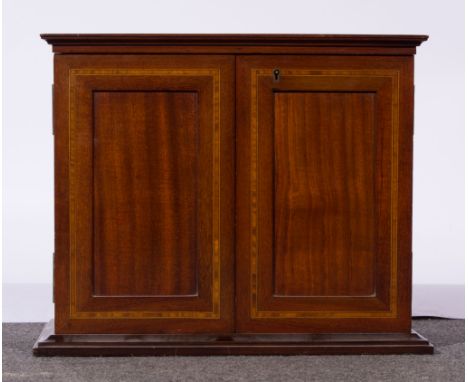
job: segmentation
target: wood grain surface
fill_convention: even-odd
[[[373,180],[374,170],[374,93],[364,93],[276,92],[275,97],[274,221],[274,293],[278,295],[321,296],[350,296],[371,295],[375,293],[374,276],[375,247],[374,190]]]
[[[199,252],[198,209],[199,191],[197,183],[200,176],[197,93],[193,92],[94,92],[94,260],[95,295],[197,295],[197,273]]]
[[[398,243],[408,243],[408,214],[402,221],[397,218],[410,195],[406,186],[408,179],[399,177],[399,170],[407,171],[408,146],[407,135],[413,129],[409,120],[411,95],[407,85],[412,79],[411,60],[401,58],[282,56],[258,56],[238,57],[237,66],[237,116],[238,120],[237,141],[237,273],[251,277],[237,277],[236,293],[237,327],[239,332],[354,332],[363,330],[395,332],[407,330],[410,324],[410,296],[405,286],[412,276],[407,267],[411,251],[398,251]],[[406,150],[402,151],[400,137],[404,129]]]
[[[141,340],[140,354],[179,354],[185,346],[187,354],[313,354],[334,352],[345,338],[347,353],[372,352],[431,352],[430,344],[411,338],[411,233],[413,117],[413,53],[426,36],[318,35],[99,35],[43,34],[54,50],[55,209],[55,248],[54,271],[55,322],[37,353],[59,354],[64,351],[60,341],[87,339],[81,349],[71,343],[69,354],[101,354],[130,354],[126,336]],[[334,338],[301,337],[305,334],[348,333]],[[113,335],[110,346],[101,343],[100,334]],[[365,333],[383,333],[364,345]],[[163,335],[184,335],[172,345]]]
[[[57,220],[55,278],[60,288],[55,287],[56,309],[55,327],[58,333],[179,333],[233,330],[233,292],[234,176],[233,93],[228,91],[234,87],[234,58],[226,56],[195,57],[165,56],[147,56],[56,56],[56,104],[56,145],[58,161]]]
[[[429,37],[425,35],[372,35],[276,34],[129,34],[43,34],[40,36],[53,46],[53,52],[61,53],[91,54],[95,53],[146,54],[150,53],[157,54],[270,54],[308,54],[351,55],[377,55],[381,56],[404,55],[411,55],[415,53],[416,47]]]

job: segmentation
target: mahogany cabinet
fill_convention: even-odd
[[[55,320],[46,325],[33,350],[38,355],[77,355],[320,354],[432,352],[432,344],[411,330],[411,237],[413,105],[413,57],[417,46],[428,36],[328,35],[65,35],[42,35],[54,48],[53,116],[55,148],[55,233],[54,286]]]

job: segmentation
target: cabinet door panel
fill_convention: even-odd
[[[57,170],[58,189],[68,189],[69,199],[68,206],[60,196],[57,203],[58,225],[56,271],[60,286],[56,285],[57,333],[134,333],[229,332],[233,326],[233,260],[232,247],[234,219],[233,208],[234,171],[233,166],[234,141],[232,113],[234,78],[232,57],[119,56],[58,57],[56,61],[60,109],[69,111],[67,121],[57,118],[56,150],[61,163]],[[68,177],[60,177],[62,171],[68,171]]]
[[[411,155],[411,91],[405,95],[403,87],[411,82],[411,61],[403,59],[320,57],[238,57],[237,70],[237,143],[237,217],[237,327],[239,331],[282,332],[362,331],[364,321],[369,331],[404,331],[410,326],[408,285],[410,257],[408,231],[411,226],[410,213],[401,211],[411,197],[407,163]],[[400,239],[406,247],[398,249]]]

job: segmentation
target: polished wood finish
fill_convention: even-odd
[[[411,288],[411,217],[407,210],[411,195],[411,177],[407,175],[411,164],[412,122],[412,57],[378,57],[250,56],[237,58],[237,83],[242,83],[237,92],[238,141],[237,184],[237,272],[251,276],[237,279],[237,329],[244,332],[359,332],[364,329],[375,332],[405,332],[410,330]],[[278,81],[273,73],[277,68],[280,72]],[[356,277],[362,285],[352,285]],[[274,290],[279,283],[284,290]]]
[[[265,34],[250,35],[246,34],[192,34],[188,35],[170,34],[157,35],[153,34],[42,34],[41,37],[53,45],[53,52],[58,53],[78,53],[83,54],[102,53],[137,54],[142,53],[165,54],[177,53],[192,54],[296,54],[361,55],[412,55],[416,52],[415,48],[429,37],[422,35],[337,35]]]
[[[171,92],[163,91],[129,92],[125,91],[109,92],[94,92],[94,228],[94,296],[195,296],[199,293],[197,279],[199,252],[199,244],[203,239],[198,228],[203,223],[198,221],[199,211],[207,211],[207,206],[198,206],[200,189],[209,185],[196,186],[200,177],[197,92]],[[209,262],[203,266],[209,269]]]
[[[209,334],[187,335],[91,335],[87,334],[79,335],[56,335],[53,331],[53,320],[45,326],[33,349],[33,354],[37,356],[185,356],[200,356],[213,355],[217,356],[240,355],[337,355],[360,354],[433,354],[433,347],[426,339],[415,332],[404,334],[264,334],[241,334],[223,335]]]
[[[409,35],[335,34],[52,34],[41,34],[41,37],[54,47],[59,46],[88,45],[97,45],[101,46],[110,45],[157,45],[170,44],[174,46],[187,45],[186,44],[215,46],[220,45],[256,45],[263,46],[272,45],[289,46],[293,45],[336,46],[356,47],[361,46],[391,47],[399,46],[416,47],[429,38],[425,35]]]
[[[413,112],[413,53],[426,36],[316,35],[42,35],[54,49],[55,211],[56,229],[54,271],[55,324],[45,329],[34,350],[37,355],[259,354],[320,354],[432,352],[432,346],[411,332],[411,197]],[[125,338],[129,335],[138,341],[138,346]]]
[[[374,171],[374,93],[292,92],[274,92],[275,121],[273,178],[274,207],[272,211],[273,237],[273,296],[371,296],[375,291],[375,274],[366,270],[374,268],[375,257]]]
[[[55,330],[59,333],[181,333],[234,330],[233,307],[234,291],[233,241],[234,231],[234,144],[233,93],[227,90],[234,88],[234,58],[229,56],[192,57],[168,56],[94,56],[56,55],[55,61],[56,234],[55,269]]]

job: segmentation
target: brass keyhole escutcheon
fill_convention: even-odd
[[[280,69],[274,69],[273,72],[274,81],[279,81],[280,77]]]

